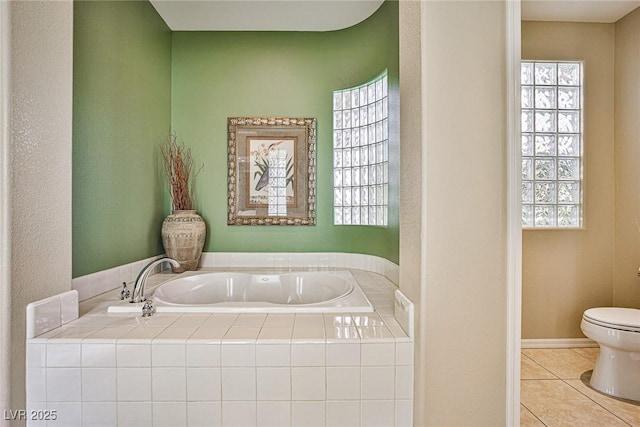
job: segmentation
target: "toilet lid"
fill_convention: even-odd
[[[607,327],[635,332],[640,332],[640,310],[629,308],[607,307],[601,307],[599,308],[592,308],[585,311],[583,317],[592,323]]]

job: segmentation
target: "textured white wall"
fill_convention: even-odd
[[[423,215],[422,204],[423,200],[422,193],[422,123],[420,119],[422,115],[421,48],[421,2],[413,1],[400,1],[399,6],[399,46],[401,115],[400,132],[401,149],[400,220],[400,289],[414,302],[416,315],[415,324],[415,334],[417,338],[415,348],[416,361],[420,360],[425,340],[421,338],[421,327],[420,314],[424,314],[420,309],[420,288],[422,281],[422,227]],[[417,404],[422,402],[425,383],[423,365],[417,362],[414,366],[414,425],[424,425],[424,405]]]
[[[506,424],[507,318],[507,184],[506,26],[507,13],[505,1],[434,1],[424,2],[402,1],[400,7],[401,159],[400,287],[416,304],[416,331],[414,423],[421,426],[481,426]]]
[[[10,205],[11,259],[11,409],[24,409],[25,307],[30,302],[71,289],[71,160],[72,126],[72,59],[73,3],[69,1],[12,1],[10,5],[11,33],[10,163],[11,185]]]
[[[424,426],[506,426],[507,316],[507,181],[506,140],[507,118],[506,35],[507,9],[504,1],[428,1],[422,3],[422,91],[425,101],[422,112],[423,130],[422,185],[426,186],[423,213],[424,219],[422,231],[425,241],[423,248],[424,281],[420,290],[420,347],[423,351],[416,363],[421,365],[425,396],[415,404],[424,406]],[[408,111],[402,111],[403,120],[410,119]]]
[[[9,98],[8,94],[9,58],[9,41],[10,29],[9,8],[7,2],[1,2],[0,7],[0,408],[9,408],[10,398],[10,341],[11,319],[10,272],[9,210],[10,190],[8,120],[8,109]],[[0,425],[4,426],[7,423],[3,420]]]

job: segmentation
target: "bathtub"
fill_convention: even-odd
[[[158,286],[150,296],[156,312],[191,313],[313,313],[374,312],[373,308],[350,271],[307,271],[279,273],[261,271],[249,272],[197,272],[185,273]],[[135,304],[124,301],[108,307],[108,312],[140,312],[142,304]]]

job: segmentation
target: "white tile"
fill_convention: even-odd
[[[212,314],[203,324],[200,328],[215,328],[213,329],[221,328],[225,328],[227,329],[231,327],[239,316],[238,314],[231,313],[227,314]]]
[[[47,426],[56,426],[58,425],[68,427],[82,427],[82,406],[80,402],[56,402],[47,404],[47,409],[51,415],[52,411],[56,411],[56,420],[47,422]]]
[[[293,330],[292,327],[275,327],[265,328],[263,327],[260,331],[257,340],[257,344],[267,344],[286,343],[290,343],[291,338]]]
[[[26,368],[26,399],[30,402],[47,402],[46,389],[46,382],[47,368]]]
[[[231,327],[224,336],[223,341],[232,341],[238,343],[255,343],[256,339],[257,339],[261,329],[260,327]]]
[[[221,401],[211,402],[193,402],[189,401],[187,404],[188,427],[220,427],[222,422],[221,418],[222,412]]]
[[[361,347],[360,343],[329,343],[326,345],[327,351],[327,366],[360,366],[361,362]]]
[[[218,267],[217,262],[218,255],[213,253],[210,253],[204,252],[201,254],[200,265],[201,268],[205,268]]]
[[[65,324],[71,321],[78,319],[79,309],[78,291],[72,290],[60,294],[61,316],[61,324]]]
[[[106,344],[82,342],[81,354],[81,362],[83,367],[116,367],[116,344]]]
[[[257,367],[257,400],[291,400],[291,373],[289,367]]]
[[[40,368],[46,366],[46,343],[35,343],[27,342],[26,349],[26,368]]]
[[[108,326],[98,330],[87,338],[94,342],[98,342],[98,340],[103,340],[100,342],[113,342],[114,339],[119,339],[123,336],[130,332],[133,328],[125,326]]]
[[[406,343],[396,343],[396,365],[413,365],[413,343],[408,342]]]
[[[267,315],[267,316],[262,326],[264,328],[279,327],[283,327],[292,328],[294,323],[295,315],[293,314],[285,314],[271,313]]]
[[[215,367],[213,368],[187,368],[187,401],[221,401],[221,371],[219,367]]]
[[[189,338],[187,341],[187,344],[211,344],[215,343],[219,344],[227,333],[229,328],[225,327],[221,328],[215,328],[206,326],[202,326],[195,331]]]
[[[327,400],[345,400],[360,399],[360,393],[361,375],[359,367],[327,367],[326,382],[327,380]]]
[[[395,393],[395,368],[391,366],[389,367],[363,367],[361,372],[362,378],[362,393],[361,395],[363,400],[367,399],[371,400],[376,399],[394,399]]]
[[[89,402],[99,402],[116,401],[116,368],[82,368],[82,401]]]
[[[292,366],[326,366],[325,355],[326,351],[325,348],[325,344],[311,344],[299,343],[301,344],[296,344],[291,347],[292,359]]]
[[[33,410],[37,412],[40,411],[47,411],[47,404],[44,402],[32,402],[26,401],[26,412],[24,416],[21,415],[21,413],[15,411],[21,411],[19,410],[12,410],[15,412],[9,414],[9,418],[18,419],[27,417],[27,427],[44,427],[48,424],[46,420],[37,420],[39,419],[31,420],[28,419],[27,414],[31,414]]]
[[[153,414],[153,427],[183,427],[187,425],[187,406],[186,402],[153,402],[152,408]]]
[[[362,401],[362,425],[369,427],[386,427],[393,426],[395,422],[395,406],[393,400],[378,400],[376,401]]]
[[[222,367],[222,401],[235,400],[256,400],[256,367],[234,368],[230,368]]]
[[[326,401],[326,425],[333,427],[349,427],[360,426],[360,401]]]
[[[256,354],[256,366],[269,366],[273,367],[282,366],[291,366],[291,352],[292,346],[288,344],[259,344],[255,346]]]
[[[266,314],[248,314],[242,313],[244,314],[240,314],[233,324],[232,327],[256,327],[261,328],[267,316]]]
[[[301,401],[310,400],[324,400],[326,396],[325,377],[325,367],[294,367],[291,369],[292,395],[292,400],[297,400]]]
[[[81,399],[81,368],[48,368],[46,374],[47,402],[79,402]]]
[[[210,314],[185,314],[174,322],[171,326],[179,328],[198,328],[203,325],[206,320],[210,317]]]
[[[118,343],[116,347],[117,363],[117,367],[151,367],[151,345],[145,344],[122,344]]]
[[[32,303],[27,306],[27,339],[37,336],[61,326],[61,317],[60,302],[59,297],[55,296]]]
[[[188,343],[186,346],[186,362],[187,366],[196,367],[209,367],[220,366],[221,353],[221,348],[220,344],[198,344]]]
[[[314,328],[321,327],[324,323],[324,319],[322,315],[316,314],[296,314],[295,319],[294,328]]]
[[[231,427],[234,426],[241,427],[255,426],[257,421],[256,410],[256,401],[222,401],[222,425]]]
[[[151,401],[151,368],[117,368],[117,399],[119,402],[128,401]]]
[[[292,401],[292,426],[299,427],[325,427],[325,401]]]
[[[413,399],[413,366],[396,366],[396,392],[395,399]]]
[[[352,327],[332,326],[334,327],[326,326],[326,339],[327,343],[359,342],[360,338],[357,328],[350,326]]]
[[[186,363],[186,349],[184,344],[161,344],[154,341],[151,346],[151,358],[153,367],[175,367],[180,366],[184,367]]]
[[[364,313],[360,314],[353,314],[352,316],[354,323],[356,327],[378,327],[383,326],[383,322],[381,317],[376,313]]]
[[[413,427],[413,400],[395,400],[395,427]]]
[[[117,402],[82,402],[82,422],[84,427],[105,427],[117,425]]]
[[[59,344],[48,342],[46,350],[47,367],[81,367],[81,343],[73,344],[69,343]]]
[[[282,427],[291,425],[291,403],[288,401],[275,401],[271,402],[261,401],[257,401],[257,427]]]
[[[305,328],[297,328],[294,326],[292,337],[292,340],[297,343],[311,343],[319,341],[324,341],[325,335],[324,325],[321,326]]]
[[[395,364],[395,343],[362,343],[361,350],[362,366],[390,366]]]
[[[131,344],[151,344],[152,339],[160,334],[164,329],[163,327],[154,327],[145,325],[141,325],[133,328],[119,340],[119,342]]]
[[[152,406],[151,402],[125,402],[119,401],[117,405],[117,411],[118,427],[129,427],[152,426]]]
[[[59,344],[69,344],[71,343],[76,344],[80,344],[82,338],[86,338],[95,332],[96,328],[91,326],[77,325],[74,323],[70,323],[50,332],[51,333],[56,333],[55,338],[55,342]]]
[[[176,327],[175,328],[173,324],[166,328],[160,333],[154,337],[154,343],[156,340],[160,340],[165,343],[180,344],[185,344],[187,339],[191,337],[197,330],[197,327]]]
[[[348,327],[355,326],[354,321],[351,314],[347,313],[341,314],[332,313],[328,314],[323,314],[324,321],[325,327],[329,328],[330,327]]]
[[[282,267],[286,267],[288,264],[288,255],[285,253],[276,253],[270,252],[272,253],[267,253],[267,259],[268,265],[275,268]]]
[[[163,367],[155,368],[152,369],[152,401],[186,401],[186,369],[183,367]]]
[[[256,346],[253,344],[238,344],[228,343],[224,342],[221,347],[222,366],[256,366]]]

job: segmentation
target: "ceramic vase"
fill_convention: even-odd
[[[202,217],[197,214],[195,210],[174,210],[170,215],[165,218],[162,225],[162,239],[164,248],[167,255],[180,263],[180,267],[176,268],[172,266],[173,273],[196,270],[198,266],[205,240],[206,234],[206,226]]]

